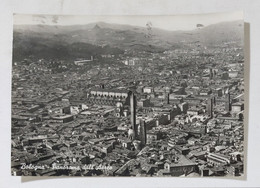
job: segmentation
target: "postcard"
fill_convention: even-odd
[[[244,168],[246,155],[244,115],[244,95],[245,91],[244,72],[244,27],[243,14],[239,12],[162,16],[114,16],[46,15],[14,14],[12,78],[11,172],[13,176],[78,176],[179,177],[219,177],[232,178],[245,176]]]

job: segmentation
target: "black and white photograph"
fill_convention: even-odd
[[[194,177],[207,178],[211,177],[234,178],[242,178],[246,175],[245,171],[247,146],[245,132],[247,127],[244,121],[245,109],[244,52],[244,20],[242,10],[222,13],[170,15],[124,15],[120,16],[28,14],[13,14],[13,33],[11,111],[11,176],[74,176],[109,177]]]

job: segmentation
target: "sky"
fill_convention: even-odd
[[[104,16],[72,15],[40,15],[18,14],[14,14],[14,25],[23,24],[35,25],[39,24],[54,25],[81,25],[98,22],[102,22],[118,24],[124,24],[136,26],[147,27],[147,22],[152,27],[168,30],[189,30],[196,29],[197,24],[201,24],[205,26],[222,22],[232,21],[237,20],[243,20],[243,11],[237,11],[235,12],[216,13],[206,14],[180,15],[158,16],[145,16],[141,15],[125,16]]]

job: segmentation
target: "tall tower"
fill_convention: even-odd
[[[171,95],[167,92],[165,92],[165,104],[169,104],[169,95]]]
[[[212,68],[208,69],[210,70],[210,79],[213,79],[213,73]]]
[[[212,98],[208,98],[207,103],[207,110],[208,114],[212,119],[213,115],[213,99]]]
[[[146,144],[146,124],[144,120],[140,120],[140,133],[139,138],[141,142],[141,147],[143,148]]]
[[[225,96],[225,111],[229,112],[230,110],[230,93],[228,92]]]
[[[130,105],[131,119],[130,118],[132,129],[134,130],[134,134],[136,138],[137,133],[136,120],[136,97],[133,92],[132,94],[131,92],[130,101]]]

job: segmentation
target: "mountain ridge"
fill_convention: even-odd
[[[141,50],[151,52],[161,52],[169,49],[173,49],[187,47],[186,44],[199,41],[200,44],[204,46],[209,46],[223,44],[223,42],[234,41],[243,41],[243,34],[242,21],[238,21],[228,22],[224,22],[189,31],[171,31],[154,28],[152,30],[148,30],[144,27],[127,25],[113,24],[102,22],[97,22],[84,25],[62,26],[38,25],[14,25],[13,41],[14,53],[13,52],[15,58],[17,54],[33,55],[33,53],[40,54],[40,52],[34,50],[34,45],[39,51],[42,47],[46,52],[46,56],[48,52],[47,48],[56,49],[58,45],[64,48],[60,53],[71,51],[70,56],[75,57],[74,53],[80,55],[77,51],[84,46],[88,55],[96,54],[88,49],[98,50],[99,48],[98,53],[106,53],[102,48],[104,46],[108,46],[110,50],[106,49],[110,52],[122,53],[125,50],[139,51]],[[79,47],[74,48],[74,52],[69,49],[70,45],[74,45],[78,43]],[[60,59],[60,55],[56,57]],[[81,53],[84,54],[84,49]]]

